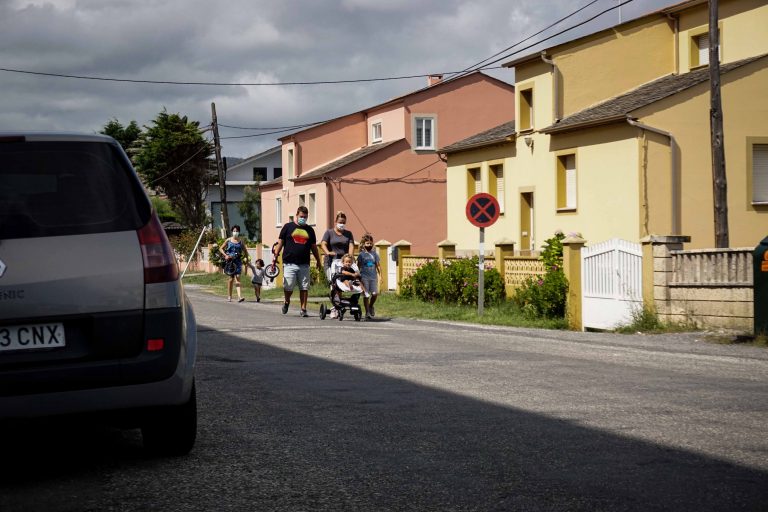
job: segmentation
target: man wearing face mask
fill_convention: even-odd
[[[345,229],[346,225],[346,215],[342,210],[336,213],[335,222],[335,226],[324,233],[321,243],[321,247],[325,256],[325,264],[326,276],[330,284],[331,277],[330,270],[333,260],[340,259],[346,254],[352,254],[354,249],[354,238],[352,233]]]
[[[308,210],[305,206],[300,206],[296,213],[296,221],[287,223],[282,227],[274,253],[277,257],[283,249],[283,264],[284,302],[282,309],[283,315],[287,313],[294,287],[298,284],[300,293],[300,316],[307,317],[307,302],[310,283],[310,252],[314,255],[319,270],[322,266],[316,243],[316,236],[313,228],[307,224]]]

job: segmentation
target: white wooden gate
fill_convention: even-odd
[[[642,248],[639,244],[615,238],[582,249],[582,324],[584,328],[612,329],[621,325],[631,323],[633,310],[642,309]]]
[[[397,286],[397,258],[393,257],[394,249],[392,246],[387,247],[388,269],[388,275],[383,277],[383,287],[387,290],[395,290]]]

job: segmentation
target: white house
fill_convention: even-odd
[[[226,186],[226,195],[230,225],[238,224],[249,239],[260,239],[261,233],[248,233],[238,209],[238,204],[244,199],[244,187],[249,186],[257,186],[263,182],[273,180],[282,176],[281,146],[277,145],[260,153],[238,161],[232,165],[231,158],[227,167],[225,180]],[[214,230],[220,230],[222,226],[219,184],[215,183],[208,187],[206,199],[206,209],[212,217]],[[260,203],[256,208],[260,212]]]

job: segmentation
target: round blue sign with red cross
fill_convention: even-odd
[[[479,193],[472,196],[468,201],[466,208],[466,215],[469,221],[474,225],[481,228],[487,227],[495,223],[499,216],[500,212],[499,203],[495,197],[487,193]]]

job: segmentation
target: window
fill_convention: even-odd
[[[533,129],[534,125],[533,94],[533,89],[531,88],[520,91],[520,105],[518,117],[521,131]]]
[[[282,167],[275,167],[273,171],[274,174],[273,179],[276,179],[282,176]]]
[[[435,119],[431,117],[415,117],[415,149],[420,150],[429,150],[435,148]]]
[[[576,199],[576,159],[575,154],[562,155],[557,157],[557,210],[575,210],[577,206]]]
[[[690,47],[691,47],[690,56],[690,67],[704,66],[709,64],[709,33],[705,31],[701,31],[707,29],[699,29],[695,34],[691,36]],[[722,44],[722,37],[720,39],[720,46],[718,49],[718,55],[720,55]],[[721,37],[723,32],[720,32]]]
[[[481,168],[472,168],[467,170],[467,197],[468,199],[477,193],[482,192],[481,173]]]
[[[380,121],[376,123],[372,124],[372,128],[371,137],[372,143],[382,142],[382,125]]]
[[[288,178],[291,179],[294,177],[294,150],[289,148],[288,153]]]
[[[753,204],[768,204],[768,143],[752,144],[752,200]]]
[[[306,206],[306,195],[304,194],[299,194],[298,199],[299,197],[299,207],[304,206]]]
[[[489,168],[489,193],[495,197],[499,204],[499,213],[503,215],[505,208],[505,199],[504,176],[504,172],[503,165],[491,165]]]
[[[308,223],[312,225],[316,225],[316,197],[315,193],[308,193],[308,202],[307,206],[308,210]]]
[[[259,182],[261,181],[265,181],[267,178],[267,168],[265,167],[254,167],[253,170],[253,181]]]
[[[275,199],[275,203],[276,211],[275,209],[276,226],[281,226],[282,224],[282,198],[277,198]]]

